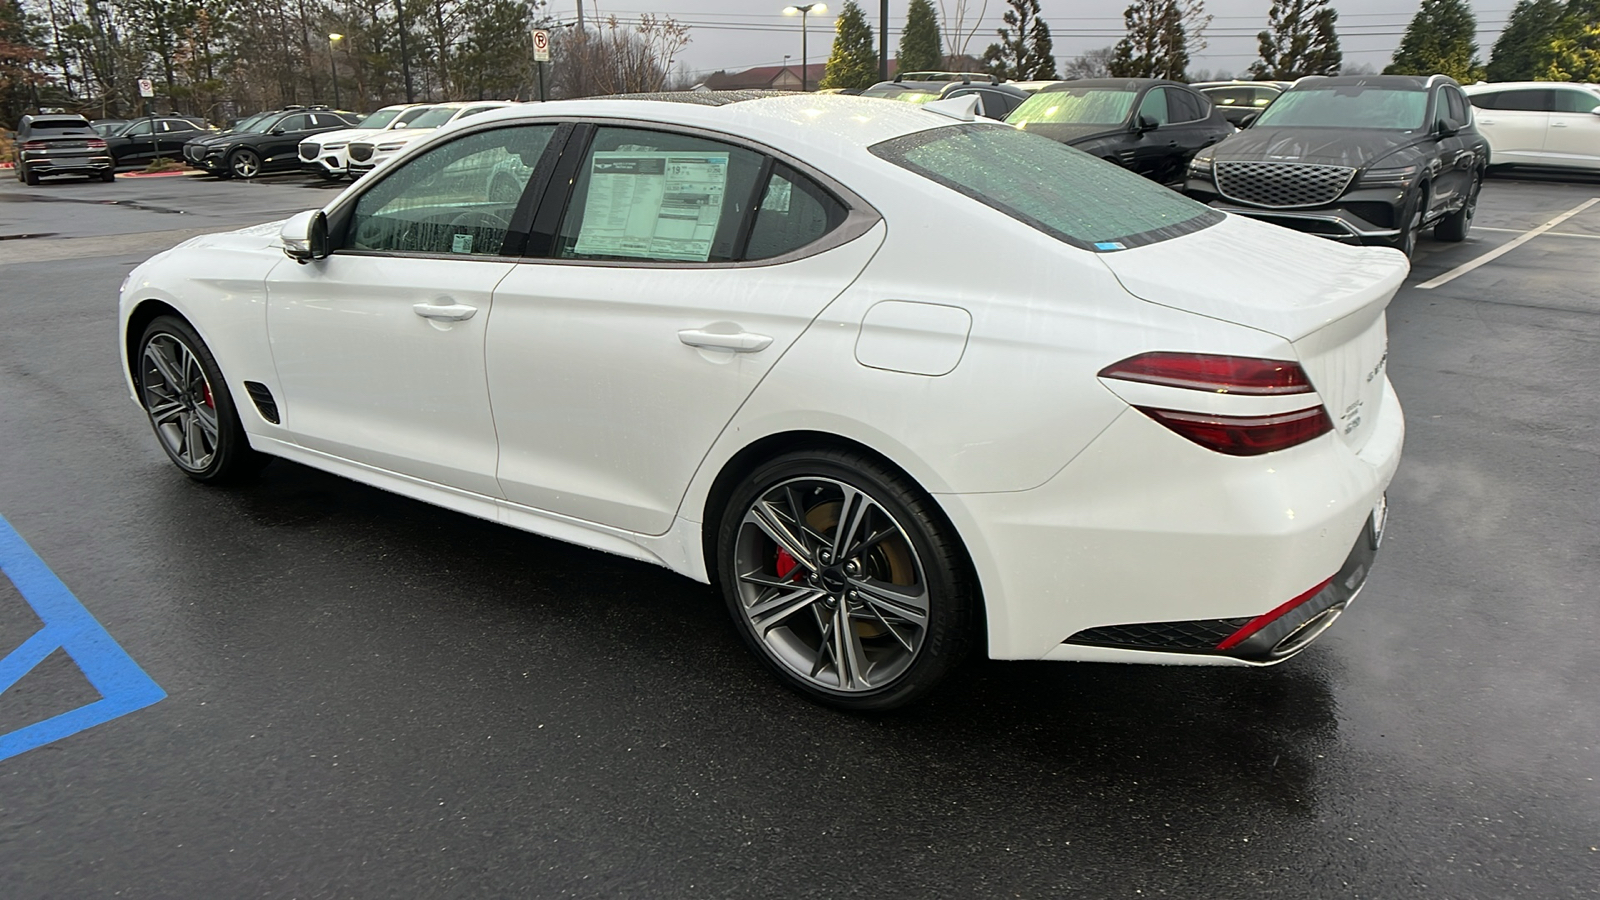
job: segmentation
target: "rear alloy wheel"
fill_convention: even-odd
[[[208,348],[187,323],[173,316],[161,316],[150,323],[140,341],[136,372],[140,398],[161,446],[174,463],[189,477],[205,483],[228,483],[255,473],[268,459],[251,450],[226,385]]]
[[[847,710],[872,711],[898,707],[924,694],[964,657],[970,642],[975,601],[964,553],[930,498],[899,473],[862,454],[833,450],[786,454],[757,468],[734,491],[718,532],[718,571],[731,613],[744,640],[786,684],[815,701]]]
[[[249,149],[240,149],[235,151],[229,156],[228,169],[232,175],[240,178],[249,179],[254,177],[260,172],[261,162],[259,155],[254,151]]]
[[[1435,226],[1434,236],[1438,241],[1459,242],[1466,238],[1471,226],[1482,185],[1482,174],[1474,174],[1466,199],[1461,209],[1445,217]]]

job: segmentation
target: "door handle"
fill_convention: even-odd
[[[413,306],[413,310],[417,315],[425,318],[452,321],[464,321],[473,317],[477,311],[476,307],[458,304],[450,305],[434,305],[426,303],[418,303]]]
[[[746,332],[728,334],[724,333],[715,333],[697,329],[687,329],[678,331],[678,337],[683,344],[693,347],[723,350],[734,352],[758,352],[771,344],[773,339],[769,336]]]

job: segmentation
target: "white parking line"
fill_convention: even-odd
[[[1600,234],[1561,232],[1546,232],[1544,236],[1600,240]],[[1475,225],[1473,229],[1483,231],[1520,234],[1523,229],[1503,228]]]
[[[1593,205],[1600,202],[1600,197],[1592,198],[1538,227],[1523,233],[1505,244],[1424,283],[1416,286],[1420,289],[1432,289],[1443,285],[1496,259],[1538,236],[1547,232]]]

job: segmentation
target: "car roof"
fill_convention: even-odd
[[[1464,85],[1463,90],[1471,95],[1488,91],[1506,90],[1515,89],[1573,88],[1596,92],[1600,92],[1600,84],[1588,83],[1539,81],[1537,82],[1506,82],[1490,83],[1480,82],[1470,85]]]
[[[1155,78],[1105,78],[1103,79],[1086,79],[1058,81],[1040,88],[1038,93],[1052,92],[1076,88],[1106,88],[1135,91],[1154,85],[1181,87],[1191,86],[1174,80]]]
[[[439,129],[439,135],[496,122],[535,121],[548,118],[610,118],[703,128],[779,146],[792,152],[812,148],[831,155],[861,150],[871,145],[918,131],[958,124],[958,120],[920,106],[849,95],[788,92],[683,92],[660,98],[606,97],[518,104],[465,119]]]
[[[1260,81],[1246,80],[1233,80],[1231,81],[1219,81],[1191,83],[1191,87],[1202,90],[1213,88],[1234,87],[1270,87],[1282,90],[1287,88],[1293,82],[1277,80],[1264,80]]]
[[[1306,76],[1294,82],[1290,89],[1319,87],[1364,86],[1394,90],[1427,90],[1436,79],[1444,83],[1457,84],[1454,80],[1442,75],[1421,76],[1411,75],[1353,75],[1349,76]]]

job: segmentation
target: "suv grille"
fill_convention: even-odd
[[[320,146],[317,142],[307,142],[299,144],[299,154],[301,159],[307,161],[314,161],[319,153]]]
[[[374,145],[370,143],[361,143],[357,142],[350,145],[348,153],[350,158],[359,162],[364,162],[372,157],[374,150]]]
[[[1218,161],[1215,165],[1218,190],[1225,197],[1234,201],[1272,208],[1285,208],[1323,205],[1336,200],[1349,184],[1355,172],[1353,167],[1326,165],[1245,161]]]

